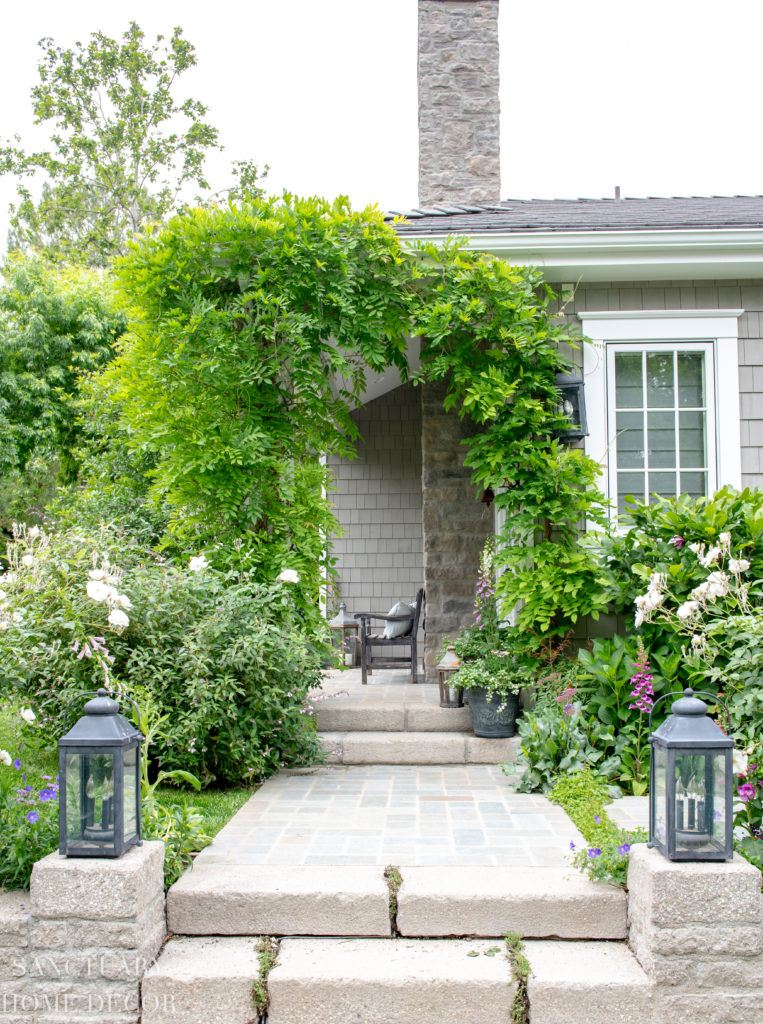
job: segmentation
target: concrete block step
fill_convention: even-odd
[[[435,699],[419,704],[406,704],[391,701],[347,700],[339,698],[321,703],[317,711],[318,732],[366,732],[370,731],[391,732],[472,732],[471,713],[467,707],[456,709],[441,708]]]
[[[625,939],[627,935],[627,904],[625,892],[620,888],[592,881],[572,868],[565,870],[550,868],[515,868],[483,867],[475,871],[446,867],[412,867],[401,867],[403,882],[398,895],[397,926],[402,936],[501,936],[511,931],[533,938],[558,937],[568,939]]]
[[[156,961],[145,973],[142,984],[142,1024],[254,1024],[258,1017],[253,998],[253,984],[259,973],[255,938],[185,938],[168,941]]]
[[[624,943],[531,941],[525,944],[525,952],[530,964],[528,991],[531,1024],[613,1024],[648,1024],[653,1018],[654,988],[638,962]]]
[[[348,764],[495,764],[515,761],[520,742],[518,736],[505,739],[488,739],[477,737],[470,733],[426,731],[422,732],[359,731],[355,732],[326,732],[321,734],[321,742],[329,763]]]
[[[282,942],[277,964],[270,974],[268,1024],[346,1024],[351,1021],[366,1024],[451,1024],[471,1022],[482,1024],[507,1024],[515,990],[502,942],[448,940],[286,939]]]
[[[269,865],[231,866],[223,863],[204,866],[199,863],[170,888],[167,897],[168,927],[171,933],[186,935],[302,935],[391,936],[388,906],[389,894],[382,867],[273,866]]]

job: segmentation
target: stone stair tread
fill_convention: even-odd
[[[413,703],[405,704],[398,701],[383,700],[344,701],[340,699],[320,704],[317,712],[318,732],[380,731],[385,732],[472,732],[471,716],[468,708],[453,709],[441,708],[435,699],[430,703]]]
[[[169,939],[153,966],[147,970],[142,983],[142,1024],[252,1024],[257,1018],[252,996],[253,984],[260,973],[255,938],[205,938]]]
[[[387,936],[391,934],[388,907],[388,890],[381,867],[347,866],[343,867],[250,865],[244,866],[199,862],[193,870],[185,873],[169,891],[167,899],[168,927],[172,933],[187,935],[344,935]]]
[[[356,764],[493,764],[515,761],[520,742],[518,736],[502,739],[486,739],[467,733],[447,731],[396,732],[392,731],[321,732],[320,737],[323,748],[328,754],[329,763]]]
[[[528,986],[532,1024],[610,1024],[614,1020],[620,1024],[645,1024],[652,1019],[654,987],[633,954],[623,942],[567,942],[541,941],[527,941],[524,952],[530,963]]]
[[[592,881],[571,867],[567,870],[552,868],[514,868],[510,872],[501,867],[484,867],[467,873],[462,868],[410,866],[402,869],[403,882],[398,895],[397,925],[402,935],[437,936],[462,935],[499,936],[511,931],[536,938],[552,936],[569,939],[625,939],[627,935],[627,900],[622,888]]]
[[[450,940],[380,939],[286,939],[282,942],[277,965],[270,973],[268,1024],[340,1024],[362,1020],[364,1024],[449,1024],[453,1022],[478,1021],[482,1024],[506,1024],[515,990],[502,942]]]

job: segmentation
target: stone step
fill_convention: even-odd
[[[645,1024],[653,1019],[654,988],[639,964],[625,943],[607,942],[578,942],[530,941],[525,944],[525,952],[530,964],[528,991],[531,1024],[617,1024]]]
[[[232,866],[225,864],[211,864],[205,867],[199,863],[170,888],[167,898],[168,929],[172,933],[186,935],[317,935],[391,936],[388,906],[389,894],[382,867],[271,866],[267,865]]]
[[[431,701],[419,703],[403,703],[391,700],[349,700],[338,698],[319,704],[317,712],[318,731],[323,732],[453,732],[463,733],[472,731],[471,715],[467,707],[456,709],[441,708],[434,697]]]
[[[182,935],[272,935],[390,937],[388,894],[382,865],[362,867],[239,865],[200,862],[171,887],[166,900],[169,932]],[[397,927],[403,937],[496,937],[514,931],[531,938],[558,937],[568,939],[622,939],[626,937],[626,898],[623,889],[595,883],[571,869],[482,867],[477,870],[430,866],[403,866],[399,869],[403,880],[398,894]]]
[[[255,938],[194,938],[190,939],[169,939],[153,966],[147,970],[142,982],[142,1024],[254,1024],[258,1017],[253,998],[253,984],[260,973]]]
[[[520,741],[518,736],[505,739],[485,739],[469,733],[431,731],[409,732],[385,731],[354,731],[350,732],[321,732],[321,743],[327,754],[327,763],[344,764],[495,764],[515,762]]]
[[[268,1024],[345,1024],[354,1020],[363,1024],[451,1024],[471,1022],[482,1024],[507,1024],[515,991],[502,941],[331,939],[285,939],[281,944],[277,966],[270,972]]]
[[[401,867],[403,881],[398,894],[397,928],[403,936],[501,936],[513,931],[532,938],[558,937],[568,939],[625,939],[627,935],[627,902],[624,890],[607,884],[595,883],[571,867],[568,871],[549,868],[506,868],[484,867],[472,871],[450,867]]]

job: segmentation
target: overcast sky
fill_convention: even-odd
[[[610,197],[619,184],[624,196],[763,194],[763,145],[760,47],[763,36],[762,0],[640,0],[635,4],[604,0],[501,0],[502,197],[508,198]],[[225,152],[207,165],[212,185],[228,185],[230,160],[243,157],[270,164],[269,189],[324,195],[348,194],[356,206],[374,201],[387,210],[417,205],[416,0],[248,0],[244,3],[179,0],[126,0],[114,4],[88,0],[7,2],[0,51],[0,138],[18,132],[33,143],[29,90],[37,79],[37,40],[47,34],[63,45],[84,42],[94,29],[119,36],[132,18],[152,37],[180,25],[197,50],[198,67],[181,78],[181,91],[210,105],[209,120],[220,129]],[[12,183],[0,178],[0,239],[4,240]]]

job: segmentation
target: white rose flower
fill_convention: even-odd
[[[692,590],[690,596],[692,601],[699,602],[703,602],[707,600],[709,592],[709,583],[705,581],[697,587]]]
[[[109,597],[109,593],[112,588],[108,587],[105,583],[99,580],[92,580],[87,583],[86,590],[89,597],[93,600],[99,603],[107,601]]]
[[[635,628],[640,628],[644,621],[645,617],[643,610],[639,609],[636,614],[634,620]]]
[[[111,604],[116,604],[119,596],[117,589],[114,586],[106,584],[107,594],[107,601]]]
[[[0,763],[6,766],[10,766],[12,763],[12,759],[8,751],[0,748]]]
[[[106,576],[106,572],[102,569],[94,569],[89,571],[88,575],[91,580],[99,581],[103,581]]]
[[[706,554],[699,559],[700,562],[705,568],[716,562],[721,554],[721,550],[718,546],[713,546],[708,549]]]
[[[719,535],[719,542],[722,546],[726,546],[730,545],[731,541],[731,534],[728,532],[724,532]]]
[[[25,554],[21,559],[21,563],[24,567],[28,568],[32,568],[36,565],[36,561],[35,557],[31,554]]]
[[[728,565],[732,573],[739,574],[745,572],[750,568],[750,562],[745,559],[730,559]]]
[[[299,576],[296,570],[292,569],[283,569],[277,578],[277,581],[282,582],[295,583],[299,583]]]
[[[28,532],[28,537],[32,539],[37,539],[40,535],[40,530],[38,526],[33,526]]]
[[[704,546],[698,542],[694,542],[689,545],[689,550],[695,554],[699,554],[702,550]]]
[[[116,629],[121,629],[126,628],[129,624],[129,619],[125,612],[120,609],[116,608],[110,612],[108,619],[109,624]]]
[[[699,604],[694,600],[690,600],[679,606],[676,613],[678,617],[681,621],[686,621],[695,615],[699,609]]]
[[[16,582],[17,578],[17,574],[9,571],[2,576],[0,576],[0,581],[6,585],[12,585]]]
[[[12,619],[13,623],[20,624],[23,620],[23,614],[20,612],[13,612]]]
[[[201,571],[207,568],[209,564],[204,554],[203,553],[198,556],[191,558],[189,562],[189,570],[195,572]]]
[[[120,607],[128,611],[132,609],[132,603],[127,595],[118,595],[116,598],[115,603]]]
[[[29,724],[33,724],[36,719],[36,716],[31,708],[22,708],[20,714],[23,720]]]
[[[733,751],[733,773],[739,775],[746,775],[748,768],[748,756],[744,751],[735,749]]]
[[[638,609],[643,609],[645,605],[646,599],[645,595],[640,595],[635,598],[635,604]]]
[[[8,622],[4,619],[0,618],[0,630],[5,631],[8,627]]]
[[[664,594],[654,590],[649,590],[645,596],[645,609],[650,612],[659,607],[664,602]]]

